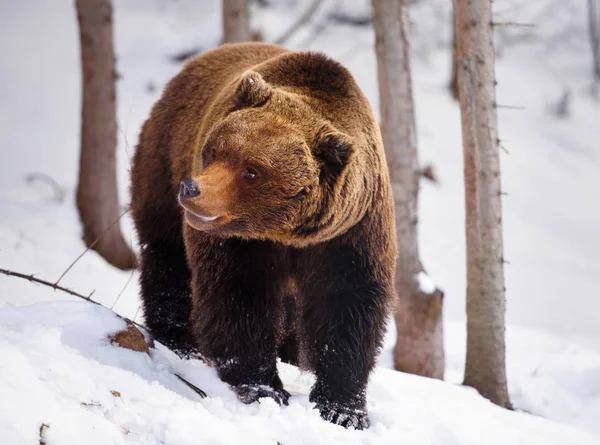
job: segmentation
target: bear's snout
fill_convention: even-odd
[[[200,195],[200,192],[197,182],[190,178],[188,178],[181,181],[180,186],[180,191],[179,195],[180,199],[190,199],[196,197]]]

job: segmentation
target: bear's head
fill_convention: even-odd
[[[319,104],[323,101],[301,89],[272,86],[257,71],[248,71],[237,80],[232,95],[227,99],[228,109],[212,122],[203,139],[191,176],[181,182],[179,199],[187,224],[195,229],[219,236],[237,236],[249,239],[267,239],[298,246],[333,237],[340,228],[342,222],[351,220],[359,197],[354,195],[366,184],[366,180],[348,177],[355,159],[356,149],[353,137],[337,128],[333,120],[325,117]]]

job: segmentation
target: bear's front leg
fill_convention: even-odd
[[[364,429],[370,425],[366,407],[366,390],[368,379],[383,338],[391,290],[390,282],[383,282],[372,267],[375,263],[369,257],[367,262],[356,250],[337,247],[320,256],[320,260],[313,262],[312,280],[304,280],[302,324],[303,348],[317,379],[310,393],[310,401],[314,402],[323,419],[347,428]]]
[[[210,239],[191,250],[190,264],[193,269],[193,292],[192,329],[202,354],[214,362],[220,379],[228,383],[241,401],[248,404],[257,401],[263,397],[272,397],[278,404],[288,404],[289,393],[284,390],[276,369],[276,328],[279,316],[280,304],[275,284],[278,280],[278,272],[282,263],[277,251],[266,243],[257,241],[247,241],[232,238],[226,240]]]

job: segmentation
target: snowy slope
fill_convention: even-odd
[[[330,424],[320,419],[307,397],[312,380],[310,374],[302,374],[294,367],[280,364],[279,368],[285,387],[293,394],[288,407],[280,407],[270,398],[249,406],[239,403],[213,371],[198,361],[182,362],[163,348],[149,356],[109,344],[107,337],[124,327],[124,323],[107,310],[84,302],[55,302],[22,307],[7,306],[0,310],[0,356],[4,359],[0,371],[0,400],[11,402],[0,404],[0,443],[15,445],[39,443],[40,426],[44,423],[43,438],[48,445],[93,444],[255,444],[356,444],[469,445],[490,444],[589,445],[598,444],[598,437],[537,417],[498,408],[470,389],[379,368],[372,377],[367,398],[373,426],[368,431],[358,432]],[[208,393],[209,398],[201,399],[172,374],[177,370]]]

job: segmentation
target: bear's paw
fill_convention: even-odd
[[[280,405],[288,405],[290,394],[283,389],[279,389],[264,385],[240,384],[242,385],[233,386],[232,388],[241,402],[245,404],[250,404],[256,402],[260,402],[260,398],[268,397],[271,398]]]
[[[322,418],[334,424],[342,426],[345,428],[353,428],[357,430],[369,429],[370,423],[366,410],[363,410],[345,407],[338,404],[317,404],[316,407],[319,411]]]

